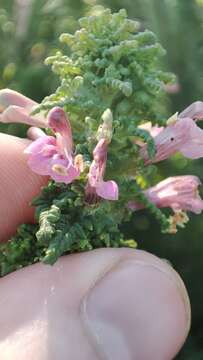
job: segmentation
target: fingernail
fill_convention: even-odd
[[[190,308],[186,291],[182,284],[179,286],[176,279],[167,272],[156,266],[145,263],[132,260],[128,260],[120,263],[95,284],[83,302],[82,311],[85,327],[98,353],[98,357],[102,359],[113,360],[146,360],[150,359],[163,360],[169,360],[173,358],[184,342],[187,335],[189,318],[190,318]]]

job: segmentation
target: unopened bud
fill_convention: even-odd
[[[177,112],[171,116],[167,121],[167,125],[171,125],[176,123],[178,119],[178,112]]]
[[[75,156],[74,162],[74,166],[81,172],[83,172],[85,167],[85,166],[82,154],[79,154]]]
[[[112,126],[113,118],[112,113],[110,109],[106,109],[102,115],[103,124],[99,126],[97,133],[97,139],[98,141],[103,138],[104,139],[108,142],[106,143],[110,143],[112,138]]]

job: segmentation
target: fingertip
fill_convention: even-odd
[[[172,268],[153,255],[138,250],[120,249],[102,249],[98,250],[60,258],[54,266],[49,266],[39,263],[20,270],[3,278],[1,282],[2,306],[0,315],[8,325],[0,329],[1,342],[0,349],[2,356],[9,351],[13,360],[20,356],[22,359],[43,357],[42,348],[48,350],[49,357],[64,359],[81,359],[81,353],[84,360],[101,359],[132,360],[170,360],[174,358],[185,340],[188,331],[189,301],[186,306],[184,298],[187,294],[182,281]]]
[[[180,277],[169,265],[152,255],[138,250],[134,251],[130,250],[121,249],[116,253],[121,256],[111,269],[106,272],[94,285],[84,300],[83,307],[84,320],[86,324],[88,332],[95,342],[98,352],[104,354],[105,358],[109,359],[114,358],[118,360],[123,359],[136,359],[141,360],[162,359],[171,360],[179,351],[186,339],[190,326],[190,304],[186,289]]]

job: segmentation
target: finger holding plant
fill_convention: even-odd
[[[178,226],[183,228],[188,219],[186,212],[200,213],[203,208],[203,202],[198,193],[200,181],[195,175],[188,175],[171,177],[162,181],[156,185],[143,190],[138,185],[138,177],[148,178],[155,164],[170,157],[177,152],[190,159],[197,159],[203,156],[203,132],[195,122],[203,117],[203,107],[201,102],[196,102],[180,114],[176,114],[167,120],[161,113],[159,104],[163,94],[164,85],[174,80],[170,74],[160,71],[158,67],[159,57],[165,53],[154,34],[149,31],[139,32],[139,23],[128,19],[123,9],[113,15],[109,10],[105,10],[98,16],[83,18],[79,21],[81,28],[74,35],[62,34],[60,40],[67,45],[71,51],[70,57],[59,52],[45,61],[52,65],[53,70],[59,77],[61,82],[56,92],[48,97],[39,105],[33,101],[11,90],[0,90],[0,121],[7,123],[12,122],[24,123],[32,126],[27,133],[32,141],[25,151],[28,157],[28,164],[34,173],[50,176],[50,181],[33,203],[36,208],[36,222],[33,226],[23,224],[8,243],[2,246],[0,254],[0,266],[2,275],[22,266],[41,260],[52,265],[61,254],[88,250],[100,247],[109,247],[136,246],[135,239],[126,239],[119,227],[125,222],[129,221],[134,211],[145,207],[160,221],[163,232],[175,233]],[[168,216],[159,208],[170,207],[173,215]],[[26,240],[26,252],[23,247]],[[16,256],[10,256],[14,250]]]

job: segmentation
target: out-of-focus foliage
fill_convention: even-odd
[[[165,65],[170,70],[177,75],[181,90],[172,96],[172,108],[176,111],[183,108],[192,102],[202,97],[203,91],[203,69],[202,65],[203,51],[203,0],[197,0],[126,0],[125,3],[121,0],[102,0],[103,4],[109,6],[114,10],[116,10],[124,5],[132,16],[143,20],[143,27],[147,27],[151,30],[155,32],[159,40],[167,51],[167,55]]]
[[[164,65],[165,69],[174,72],[177,76],[181,88],[178,92],[170,95],[170,100],[172,112],[181,110],[193,101],[203,98],[203,0],[82,0],[1,0],[0,7],[0,88],[9,87],[20,91],[38,101],[42,100],[44,96],[49,95],[56,87],[56,79],[48,68],[43,63],[46,56],[54,54],[58,46],[57,38],[61,32],[73,32],[77,27],[76,19],[92,11],[91,5],[102,5],[110,7],[113,11],[125,7],[132,18],[141,19],[143,28],[148,28],[156,33],[161,43],[167,51],[166,61]],[[203,296],[203,288],[201,280],[203,273],[203,245],[202,241],[203,225],[203,220],[202,216],[193,219],[184,231],[171,238],[165,235],[161,236],[158,227],[146,216],[145,212],[140,212],[127,228],[128,234],[136,230],[138,240],[142,240],[141,247],[171,261],[183,277],[189,291],[192,305],[193,319],[193,325],[191,335],[180,355],[176,359],[183,360],[203,360],[203,312],[202,308]],[[203,165],[202,161],[195,162],[195,165],[179,157],[175,157],[161,168],[160,175],[195,173],[203,180]],[[10,132],[19,133],[18,129],[12,125],[9,129]]]
[[[2,56],[0,60],[0,66],[1,72],[0,79],[0,87],[10,87],[23,93],[39,101],[56,87],[55,79],[44,65],[44,60],[49,53],[54,53],[58,44],[58,38],[61,33],[67,30],[74,31],[77,26],[77,18],[83,15],[86,6],[82,0],[73,1],[59,0],[54,1],[40,0],[20,0],[10,1],[11,5],[8,9],[7,1],[2,0],[0,11],[0,22],[1,40],[3,34],[3,40],[0,45],[0,49]]]

